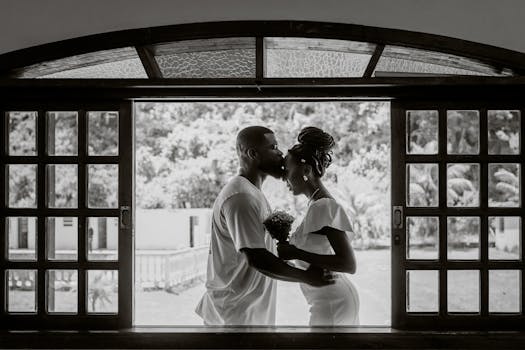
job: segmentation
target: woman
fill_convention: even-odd
[[[296,259],[298,267],[307,268],[311,265],[332,271],[353,274],[356,270],[356,263],[354,253],[350,243],[353,233],[352,226],[341,205],[335,201],[323,184],[321,179],[331,162],[330,150],[335,144],[332,136],[315,127],[309,127],[302,129],[298,137],[299,142],[290,149],[286,157],[286,175],[287,183],[294,195],[305,195],[309,200],[308,207],[303,220],[291,237],[290,244],[278,244],[279,257],[286,260]],[[335,284],[323,287],[312,287],[303,283],[299,285],[310,307],[310,326],[355,325],[359,323],[359,300],[356,288],[344,274],[335,273]]]

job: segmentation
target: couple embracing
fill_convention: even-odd
[[[321,180],[331,161],[330,149],[335,145],[332,136],[315,127],[303,128],[298,137],[298,143],[292,147],[284,158],[272,130],[261,126],[251,126],[240,131],[237,136],[236,145],[240,168],[239,174],[231,179],[220,192],[213,207],[210,249],[207,268],[206,291],[196,308],[197,314],[202,317],[205,325],[218,326],[275,326],[276,302],[276,280],[298,282],[310,308],[310,326],[355,325],[359,323],[359,297],[356,289],[346,275],[355,273],[356,263],[351,243],[353,232],[351,224],[341,205],[335,201]],[[290,239],[290,244],[282,243],[276,246],[262,224],[271,214],[270,205],[261,190],[262,183],[268,175],[277,178],[285,178],[293,195],[304,195],[310,199],[301,223]]]

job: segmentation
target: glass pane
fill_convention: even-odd
[[[375,48],[375,44],[343,40],[308,38],[297,38],[288,37],[284,38],[264,38],[264,45],[264,67],[265,77],[280,78],[329,77],[362,77],[366,69]]]
[[[78,208],[78,195],[77,191],[78,187],[78,166],[71,164],[56,164],[47,166],[47,203],[49,208]]]
[[[52,61],[43,62],[18,69],[14,72],[13,76],[19,78],[67,78],[86,79],[101,78],[105,79],[120,78],[148,78],[140,59],[135,49],[131,47],[125,47],[116,49],[106,50],[71,56]]]
[[[78,256],[78,219],[75,217],[48,217],[46,220],[46,255],[48,260],[77,260]]]
[[[407,217],[407,259],[439,259],[439,217]]]
[[[414,111],[407,111],[406,129],[407,135],[407,154],[438,154],[438,111],[432,110],[416,110]]]
[[[415,207],[438,207],[438,197],[439,193],[438,188],[438,178],[439,174],[438,169],[438,164],[407,164],[408,196],[407,200],[408,206]]]
[[[447,164],[447,207],[475,207],[479,206],[480,188],[480,168],[479,164],[457,163],[453,164]]]
[[[56,156],[73,156],[78,154],[78,112],[47,112],[47,151],[49,155]]]
[[[439,306],[439,272],[434,270],[409,270],[407,273],[407,312],[438,312]]]
[[[488,154],[520,154],[520,111],[510,110],[488,110]]]
[[[36,292],[37,270],[25,270],[17,269],[15,270],[6,270],[8,287],[7,302],[7,311],[11,313],[36,313],[37,309],[36,300]]]
[[[479,154],[479,111],[459,110],[451,110],[447,112],[447,150],[448,154]]]
[[[37,116],[38,112],[8,112],[8,121],[9,143],[8,155],[15,156],[30,156],[37,155],[36,142]]]
[[[504,69],[500,72],[490,65],[480,61],[468,58],[445,53],[412,48],[407,47],[387,45],[384,50],[378,62],[374,76],[412,76],[417,75],[421,76],[448,75],[469,75],[492,76],[505,76],[512,75],[512,71],[508,69]]]
[[[88,303],[87,307],[88,313],[118,313],[118,270],[87,270]]]
[[[520,179],[520,164],[514,164],[511,163],[507,164],[489,164],[489,176],[488,203],[490,207],[519,207],[521,202]]]
[[[88,129],[89,133],[88,138],[88,154],[94,156],[113,156],[118,155],[118,112],[88,112]]]
[[[91,208],[118,208],[118,164],[90,164],[88,167],[88,206]]]
[[[448,312],[467,312],[478,313],[480,310],[480,275],[478,270],[449,270],[447,273],[448,278],[447,283],[448,292],[447,296],[448,304]]]
[[[156,45],[153,47],[155,59],[158,64],[164,78],[246,78],[255,77],[255,38],[230,38],[187,40]]]
[[[518,270],[489,270],[489,312],[500,313],[517,313],[521,312],[521,272]]]
[[[480,217],[447,217],[447,258],[450,260],[479,260],[480,256]]]
[[[118,260],[118,236],[119,230],[117,217],[90,217],[88,220],[87,244],[88,248],[88,260]]]
[[[489,217],[489,259],[498,260],[519,260],[521,257],[521,217]]]
[[[76,270],[46,270],[46,286],[47,284],[46,307],[48,313],[77,313],[78,307],[77,309],[78,279],[78,274]]]
[[[14,208],[37,208],[37,200],[36,189],[37,183],[36,179],[37,175],[37,165],[33,164],[10,164],[6,166],[9,180],[8,194],[9,202],[9,207]]]
[[[6,232],[8,251],[8,260],[36,261],[36,255],[37,237],[36,233],[37,229],[37,217],[6,217]]]

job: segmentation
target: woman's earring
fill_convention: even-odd
[[[306,183],[308,180],[308,179],[306,175],[303,175],[303,179]]]

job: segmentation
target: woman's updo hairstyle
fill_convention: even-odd
[[[316,127],[305,127],[300,132],[298,136],[298,144],[295,144],[289,151],[290,154],[296,158],[299,162],[311,165],[316,175],[320,177],[324,175],[326,168],[332,163],[331,150],[335,145],[334,139],[331,135]]]

